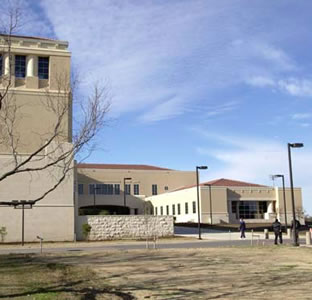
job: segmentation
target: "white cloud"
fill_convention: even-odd
[[[297,79],[293,78],[283,79],[277,80],[269,77],[261,76],[253,76],[255,77],[248,78],[245,82],[250,85],[263,88],[268,87],[277,89],[283,92],[293,96],[306,97],[312,97],[312,80],[304,79]]]
[[[310,113],[297,113],[292,115],[292,119],[297,120],[303,120],[312,118],[312,114]]]
[[[277,85],[281,88],[280,89],[294,96],[301,96],[306,97],[304,96],[311,97],[312,95],[312,80],[307,80],[305,79],[301,80],[293,78],[291,78],[287,80],[279,80]]]
[[[261,87],[275,86],[275,83],[273,79],[262,76],[256,76],[246,80],[249,84],[254,86]]]

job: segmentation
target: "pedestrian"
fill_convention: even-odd
[[[245,220],[244,222],[243,218],[240,218],[240,222],[239,229],[241,234],[240,236],[241,240],[242,238],[246,238],[245,233],[246,227]]]
[[[272,225],[275,236],[275,239],[274,244],[277,245],[277,242],[279,238],[279,243],[281,244],[283,243],[282,236],[282,226],[278,219],[276,219],[274,223]]]

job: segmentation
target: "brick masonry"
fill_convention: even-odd
[[[77,216],[77,239],[79,240],[84,239],[82,232],[82,224],[87,223],[92,227],[89,238],[89,240],[103,240],[126,239],[137,239],[156,236],[159,237],[168,237],[174,235],[174,224],[172,216],[162,216],[140,215],[118,215],[114,216]]]

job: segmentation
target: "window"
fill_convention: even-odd
[[[163,207],[161,205],[160,210],[160,214],[163,215]]]
[[[264,213],[267,212],[267,202],[265,201],[240,201],[239,204],[239,216],[240,218],[251,219],[263,219],[264,217]]]
[[[236,214],[237,212],[237,201],[232,201],[231,204],[231,210],[233,214]]]
[[[126,195],[130,195],[131,189],[131,185],[130,184],[126,184],[125,187],[125,189]]]
[[[173,203],[172,208],[172,215],[175,215],[175,205]]]
[[[0,76],[2,76],[3,62],[3,57],[1,53],[0,55]]]
[[[196,203],[194,200],[192,203],[193,213],[196,213]]]
[[[166,214],[169,215],[169,205],[167,205],[166,208]]]
[[[164,189],[166,191],[168,191],[168,186],[165,186]]]
[[[157,207],[155,207],[155,215],[159,214],[158,213]]]
[[[152,195],[157,195],[157,184],[153,184],[152,187]]]
[[[113,195],[113,184],[96,184],[96,194],[99,195]]]
[[[115,184],[114,187],[114,191],[115,195],[119,195],[120,193],[120,184]]]
[[[83,194],[83,184],[78,184],[78,194],[81,195]]]
[[[134,190],[134,195],[139,195],[139,184],[134,184],[133,188]]]
[[[38,75],[39,79],[48,79],[49,77],[49,57],[38,57]]]
[[[92,195],[94,194],[95,186],[94,184],[89,184],[89,194]]]
[[[16,55],[15,58],[15,77],[18,78],[25,78],[26,66],[26,56],[20,55]]]
[[[181,208],[180,204],[177,204],[177,207],[178,215],[182,214],[181,213]]]
[[[188,203],[186,201],[185,206],[185,214],[188,214]]]

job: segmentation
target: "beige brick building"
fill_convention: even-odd
[[[200,218],[202,223],[212,224],[227,223],[237,223],[242,216],[246,222],[259,223],[263,222],[267,223],[272,222],[277,218],[283,223],[285,223],[285,208],[282,188],[261,185],[222,178],[217,180],[207,182],[199,184],[199,194]],[[146,200],[151,202],[154,208],[154,215],[175,215],[177,223],[192,222],[198,222],[197,189],[196,185],[190,185],[161,195],[148,197]],[[294,188],[296,213],[301,223],[304,223],[303,215],[301,188]],[[285,188],[286,217],[289,226],[292,219],[291,193],[289,188]]]
[[[4,94],[7,87],[9,87],[7,96],[0,112],[0,177],[12,170],[22,162],[29,160],[25,166],[19,167],[18,171],[23,171],[0,181],[0,202],[25,201],[31,201],[39,198],[57,183],[61,171],[57,166],[39,170],[45,165],[52,161],[54,157],[66,151],[71,148],[72,117],[71,100],[68,96],[70,72],[70,55],[67,42],[33,37],[11,36],[8,44],[8,36],[0,36],[0,93]],[[67,174],[66,178],[55,190],[39,201],[30,209],[24,210],[24,217],[25,241],[37,241],[37,236],[41,236],[46,240],[74,240],[74,175],[72,171]],[[11,206],[0,206],[0,226],[5,226],[7,231],[6,242],[21,241],[22,217],[21,205],[15,208]],[[52,136],[58,121],[56,109],[61,109],[61,107],[69,107],[59,126],[59,134],[42,151],[38,151]],[[38,169],[30,173],[26,169]]]

